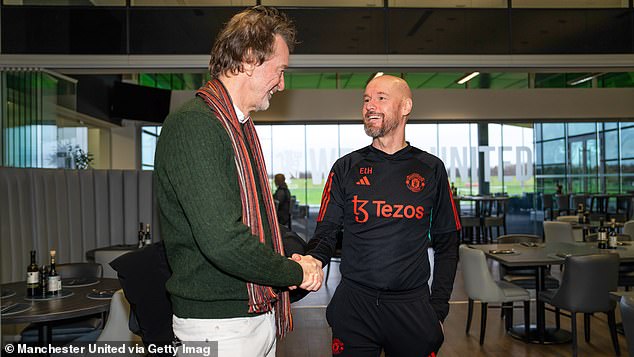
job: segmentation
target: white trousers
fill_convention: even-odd
[[[275,357],[276,351],[276,326],[274,313],[270,312],[254,317],[250,317],[219,319],[204,319],[182,318],[173,315],[173,332],[185,345],[187,341],[205,342],[218,341],[218,357]],[[192,355],[179,353],[178,356],[184,357]]]

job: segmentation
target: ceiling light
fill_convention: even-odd
[[[457,79],[457,84],[463,84],[469,81],[479,75],[481,73],[476,71],[464,76],[458,80]]]
[[[567,84],[571,86],[573,86],[589,81],[602,75],[606,73],[594,73],[590,74],[584,75],[573,80],[568,81]]]
[[[384,75],[384,72],[376,72],[373,77],[373,79]]]

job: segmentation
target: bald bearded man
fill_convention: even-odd
[[[370,145],[340,158],[333,166],[324,189],[315,233],[309,244],[309,254],[321,261],[323,266],[329,262],[337,241],[337,233],[343,228],[343,239],[341,267],[342,280],[327,309],[326,315],[333,332],[332,355],[349,356],[379,356],[383,349],[387,356],[433,356],[444,341],[442,322],[447,315],[457,262],[459,219],[453,201],[445,167],[437,157],[411,146],[405,139],[405,126],[413,105],[411,91],[405,80],[388,75],[375,78],[368,83],[364,93],[362,113],[365,133],[373,139]],[[431,246],[434,250],[434,271],[431,289],[428,285],[431,270],[427,250]]]

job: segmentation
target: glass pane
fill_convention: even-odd
[[[563,139],[554,141],[548,142],[543,142],[543,165],[565,163],[565,143]]]
[[[186,6],[237,6],[241,7],[252,6],[256,5],[256,0],[189,0],[185,1],[181,0],[131,0],[131,6],[177,6],[181,7]]]
[[[477,150],[476,145],[472,148],[470,141],[470,124],[438,124],[438,144],[439,150],[436,155],[443,161],[448,172],[448,179],[458,188],[460,193],[466,193],[471,191],[472,182],[477,182],[477,178],[472,180],[471,175],[472,162],[471,164],[472,150]],[[432,135],[435,133],[434,126],[426,125],[421,128],[416,128],[419,130],[426,128],[429,133],[426,136],[432,145],[435,141]]]
[[[621,129],[621,158],[625,159],[626,158],[634,158],[634,128]]]
[[[542,132],[543,140],[547,140],[557,138],[563,138],[564,136],[564,124],[562,123],[543,123],[542,126]]]
[[[596,124],[594,123],[569,123],[567,124],[568,128],[568,136],[580,135],[581,134],[595,133],[596,131]]]
[[[338,73],[293,73],[285,72],[285,85],[286,89],[338,89]]]
[[[265,163],[267,169],[267,173],[272,189],[274,189],[273,180],[274,173],[273,172],[273,162],[272,160],[273,156],[272,129],[272,125],[266,125],[256,124],[255,126],[261,146]]]
[[[279,173],[285,174],[287,184],[292,195],[295,196],[299,205],[306,205],[306,193],[305,189],[306,173],[305,146],[305,125],[273,125],[271,138],[272,148],[272,163],[269,169],[272,175]]]
[[[525,196],[524,193],[529,192],[533,192],[534,188],[533,173],[533,141],[532,128],[529,128],[513,125],[504,124],[503,127],[503,155],[504,189],[510,196]]]
[[[340,124],[339,127],[339,155],[340,157],[371,144],[371,138],[365,134],[363,124]]]
[[[157,141],[160,134],[161,127],[157,126],[143,126],[141,134],[141,168],[144,170],[153,170],[154,166],[154,162],[155,152]]]
[[[338,141],[338,125],[306,125],[306,131],[307,177],[306,183],[307,191],[307,197],[306,202],[313,207],[319,207],[324,186],[334,162],[339,158]]]
[[[440,72],[436,73],[405,73],[404,78],[412,89],[437,89],[454,88],[463,89],[465,85],[460,85],[456,83],[457,80],[464,76],[464,73],[447,73]]]
[[[618,128],[618,123],[616,122],[606,122],[604,123],[603,124],[604,130],[614,129]]]
[[[604,145],[605,143],[605,159],[608,160],[614,159],[618,159],[618,138],[617,131],[608,131],[610,132],[605,132],[604,136],[605,140]]]

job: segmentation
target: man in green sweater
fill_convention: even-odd
[[[288,17],[274,9],[258,6],[235,15],[219,33],[211,53],[210,70],[211,80],[197,91],[196,96],[165,120],[155,154],[155,184],[159,203],[161,232],[173,274],[167,283],[174,311],[173,326],[175,335],[186,345],[188,341],[218,342],[219,356],[275,356],[276,334],[282,336],[293,327],[287,288],[319,289],[323,278],[322,263],[308,255],[285,259],[272,195],[257,134],[249,112],[268,109],[271,95],[284,89],[284,71],[288,65],[289,53],[295,42],[295,30]]]

